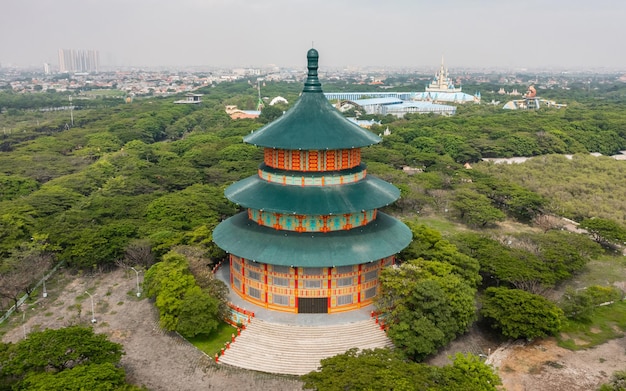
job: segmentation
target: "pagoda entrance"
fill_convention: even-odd
[[[324,297],[320,298],[302,298],[298,297],[298,313],[328,313],[328,298]]]

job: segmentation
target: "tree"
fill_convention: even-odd
[[[359,390],[384,391],[390,390],[399,391],[421,390],[442,391],[495,391],[501,381],[492,368],[485,364],[477,356],[457,354],[454,358],[453,364],[442,367],[431,366],[404,360],[401,356],[387,349],[362,350],[352,349],[347,352],[322,360],[319,370],[303,375],[304,389],[331,391],[355,391]]]
[[[564,312],[553,303],[541,296],[517,289],[491,287],[484,291],[483,306],[480,313],[491,325],[495,329],[499,330],[504,336],[515,339],[520,338],[531,339],[553,335],[560,330]]]
[[[0,387],[7,386],[13,389],[44,390],[54,389],[73,390],[138,390],[138,388],[125,383],[125,370],[118,365],[123,353],[120,344],[110,342],[104,334],[94,334],[93,329],[80,326],[73,326],[56,330],[51,329],[29,334],[27,338],[15,344],[0,344]]]
[[[219,312],[220,301],[201,289],[198,285],[188,289],[184,294],[181,307],[178,316],[178,323],[176,329],[179,333],[185,337],[193,337],[199,334],[209,334],[218,328],[220,323]]]
[[[219,303],[219,317],[225,319],[228,314],[229,308],[227,304],[229,291],[225,283],[215,277],[215,275],[212,271],[213,264],[214,259],[207,258],[204,249],[194,246],[178,246],[173,250],[182,255],[187,259],[190,271],[194,277],[198,286],[204,290],[212,297],[218,299]]]
[[[62,390],[93,390],[98,391],[121,390],[137,390],[139,388],[125,384],[125,379],[126,375],[124,369],[111,363],[96,364],[80,365],[57,373],[51,372],[32,372],[26,375],[24,379],[21,383],[22,389],[33,391]]]
[[[398,355],[387,349],[364,350],[360,352],[356,349],[352,349],[345,353],[321,360],[320,369],[302,376],[305,389],[322,390],[326,391],[365,390],[379,391],[392,390],[407,391],[417,389],[430,389],[434,384],[432,377],[432,370],[427,365],[406,362]]]
[[[480,272],[484,286],[507,284],[514,287],[535,292],[540,292],[555,284],[554,276],[535,254],[523,249],[509,247],[496,240],[483,235],[472,233],[455,234],[454,241],[462,252],[478,260],[480,267]]]
[[[34,179],[18,176],[6,175],[0,174],[0,201],[9,200],[26,195],[34,191],[38,188],[38,184]]]
[[[460,252],[455,245],[444,239],[439,232],[422,224],[418,224],[414,222],[407,223],[413,234],[413,241],[399,254],[400,258],[409,260],[421,258],[425,260],[429,260],[445,262],[453,266],[453,272],[460,276],[471,285],[475,287],[480,283],[481,278],[479,274],[480,265],[478,261],[471,257]]]
[[[129,265],[138,265],[143,267],[148,268],[154,264],[155,259],[150,242],[145,239],[137,239],[130,242],[126,247],[124,253],[124,258]]]
[[[284,111],[283,107],[275,105],[273,106],[268,105],[263,107],[259,116],[258,121],[264,124],[269,123],[282,116]]]
[[[499,389],[497,386],[501,384],[501,380],[495,372],[493,368],[484,363],[479,357],[471,354],[464,355],[458,352],[454,357],[452,366],[447,366],[443,367],[443,372],[445,377],[444,386],[440,389],[452,391],[458,390],[477,391],[495,391]]]
[[[420,360],[435,352],[458,335],[467,331],[475,316],[474,296],[475,290],[472,285],[453,272],[453,266],[442,262],[419,259],[405,262],[398,268],[386,268],[380,277],[381,291],[376,303],[378,309],[383,315],[388,328],[388,334],[396,346],[404,352],[410,359]]]
[[[217,328],[221,319],[220,310],[224,307],[220,298],[212,296],[208,290],[204,290],[199,287],[189,269],[188,263],[184,256],[176,252],[172,251],[163,256],[162,261],[154,265],[146,272],[144,282],[144,289],[149,298],[155,298],[155,305],[159,311],[160,325],[167,330],[180,332],[184,337],[190,337],[203,333],[208,334]]]
[[[15,345],[15,349],[9,351],[9,361],[7,365],[3,365],[2,371],[7,374],[22,375],[31,371],[44,371],[48,369],[60,371],[87,363],[118,363],[122,355],[122,349],[120,344],[110,342],[104,334],[95,334],[91,328],[79,326],[74,326],[55,330],[49,329],[44,331],[31,333],[28,337]]]
[[[528,238],[538,249],[537,256],[553,274],[555,282],[560,282],[570,278],[576,273],[583,269],[586,264],[592,259],[596,258],[602,253],[602,248],[585,235],[564,231],[551,231],[543,234],[525,235],[518,236],[522,238]]]
[[[9,258],[0,262],[0,297],[6,299],[13,301],[17,311],[17,304],[21,296],[25,294],[30,294],[36,284],[44,275],[51,265],[54,258],[53,254],[48,246],[46,235],[37,235],[29,242],[24,242],[17,248],[13,250]]]
[[[599,218],[591,218],[589,219],[585,219],[580,223],[579,228],[585,229],[592,237],[595,241],[601,244],[616,243],[620,243],[626,241],[626,228],[614,221],[609,219]]]
[[[460,220],[472,226],[481,227],[485,227],[496,222],[505,219],[504,213],[491,205],[491,201],[485,196],[468,189],[460,189],[456,191],[452,205],[458,212]]]
[[[570,318],[582,320],[590,320],[592,316],[594,308],[603,303],[616,301],[622,299],[623,293],[619,288],[612,286],[601,286],[593,285],[581,290],[575,290],[572,288],[568,288],[563,295],[559,304],[565,315]]]
[[[536,193],[518,185],[512,183],[508,180],[491,176],[486,176],[476,171],[471,171],[476,190],[485,195],[491,200],[494,206],[507,213],[515,218],[524,222],[531,221],[536,215],[540,214],[546,202],[544,198]]]
[[[542,229],[544,233],[548,232],[550,230],[562,228],[563,224],[562,219],[556,216],[547,214],[539,214],[534,217],[532,221],[533,225],[534,225]]]
[[[154,265],[146,272],[144,280],[144,289],[148,297],[155,299],[155,304],[159,312],[160,324],[164,329],[172,331],[177,329],[178,323],[178,316],[183,305],[183,300],[185,292],[196,284],[193,276],[189,273],[184,256],[171,252],[164,256],[162,261]]]

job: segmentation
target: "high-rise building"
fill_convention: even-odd
[[[72,72],[98,72],[99,68],[99,51],[93,50],[59,49],[58,54],[59,66],[59,70],[61,73]]]

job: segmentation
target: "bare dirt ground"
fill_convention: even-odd
[[[503,381],[504,388],[508,391],[543,390],[558,391],[585,391],[596,390],[600,385],[609,381],[613,371],[626,369],[626,337],[610,341],[594,348],[575,352],[558,347],[555,339],[551,338],[527,344],[521,343],[509,344],[498,349],[486,361],[496,367]]]
[[[113,341],[123,345],[125,353],[121,361],[127,372],[127,378],[131,383],[144,386],[151,390],[268,390],[289,391],[301,389],[301,382],[295,378],[279,376],[231,368],[219,365],[176,334],[165,332],[158,327],[158,313],[149,299],[136,297],[136,274],[118,270],[111,273],[101,273],[91,276],[71,276],[61,273],[48,283],[48,296],[21,308],[26,308],[25,323],[22,315],[17,314],[10,318],[9,324],[2,325],[1,331],[7,331],[2,337],[3,342],[18,342],[29,332],[49,328],[58,328],[78,324],[91,325],[91,302],[86,290],[93,295],[96,322],[93,327],[97,333],[105,333]]]
[[[49,296],[21,307],[27,315],[16,314],[0,327],[3,342],[18,342],[29,332],[49,328],[57,328],[77,324],[91,325],[91,302],[86,290],[94,295],[95,331],[109,336],[111,340],[123,344],[126,355],[121,359],[131,383],[144,386],[151,390],[270,390],[285,391],[300,390],[302,385],[296,378],[259,373],[216,365],[212,359],[175,334],[165,332],[159,328],[156,310],[148,299],[136,297],[136,274],[118,269],[113,273],[72,276],[63,271],[47,284]],[[428,363],[439,365],[449,363],[448,356],[460,351],[488,355],[487,361],[497,369],[507,391],[589,391],[608,381],[613,371],[626,369],[626,338],[614,340],[592,349],[575,352],[559,348],[553,338],[529,343],[512,343],[501,345],[473,330],[451,344]]]

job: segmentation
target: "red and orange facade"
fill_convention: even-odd
[[[264,160],[255,175],[232,185],[224,191],[227,198],[246,210],[220,223],[213,233],[214,242],[230,254],[230,288],[246,300],[269,309],[299,313],[328,313],[353,310],[372,303],[379,291],[379,276],[382,269],[394,264],[395,254],[408,245],[411,239],[411,232],[404,224],[378,209],[396,201],[400,193],[396,187],[368,174],[361,158],[361,148],[381,142],[378,136],[349,122],[326,101],[317,76],[318,51],[311,49],[308,54],[308,75],[301,98],[288,112],[275,121],[245,137],[244,142],[264,148]]]

